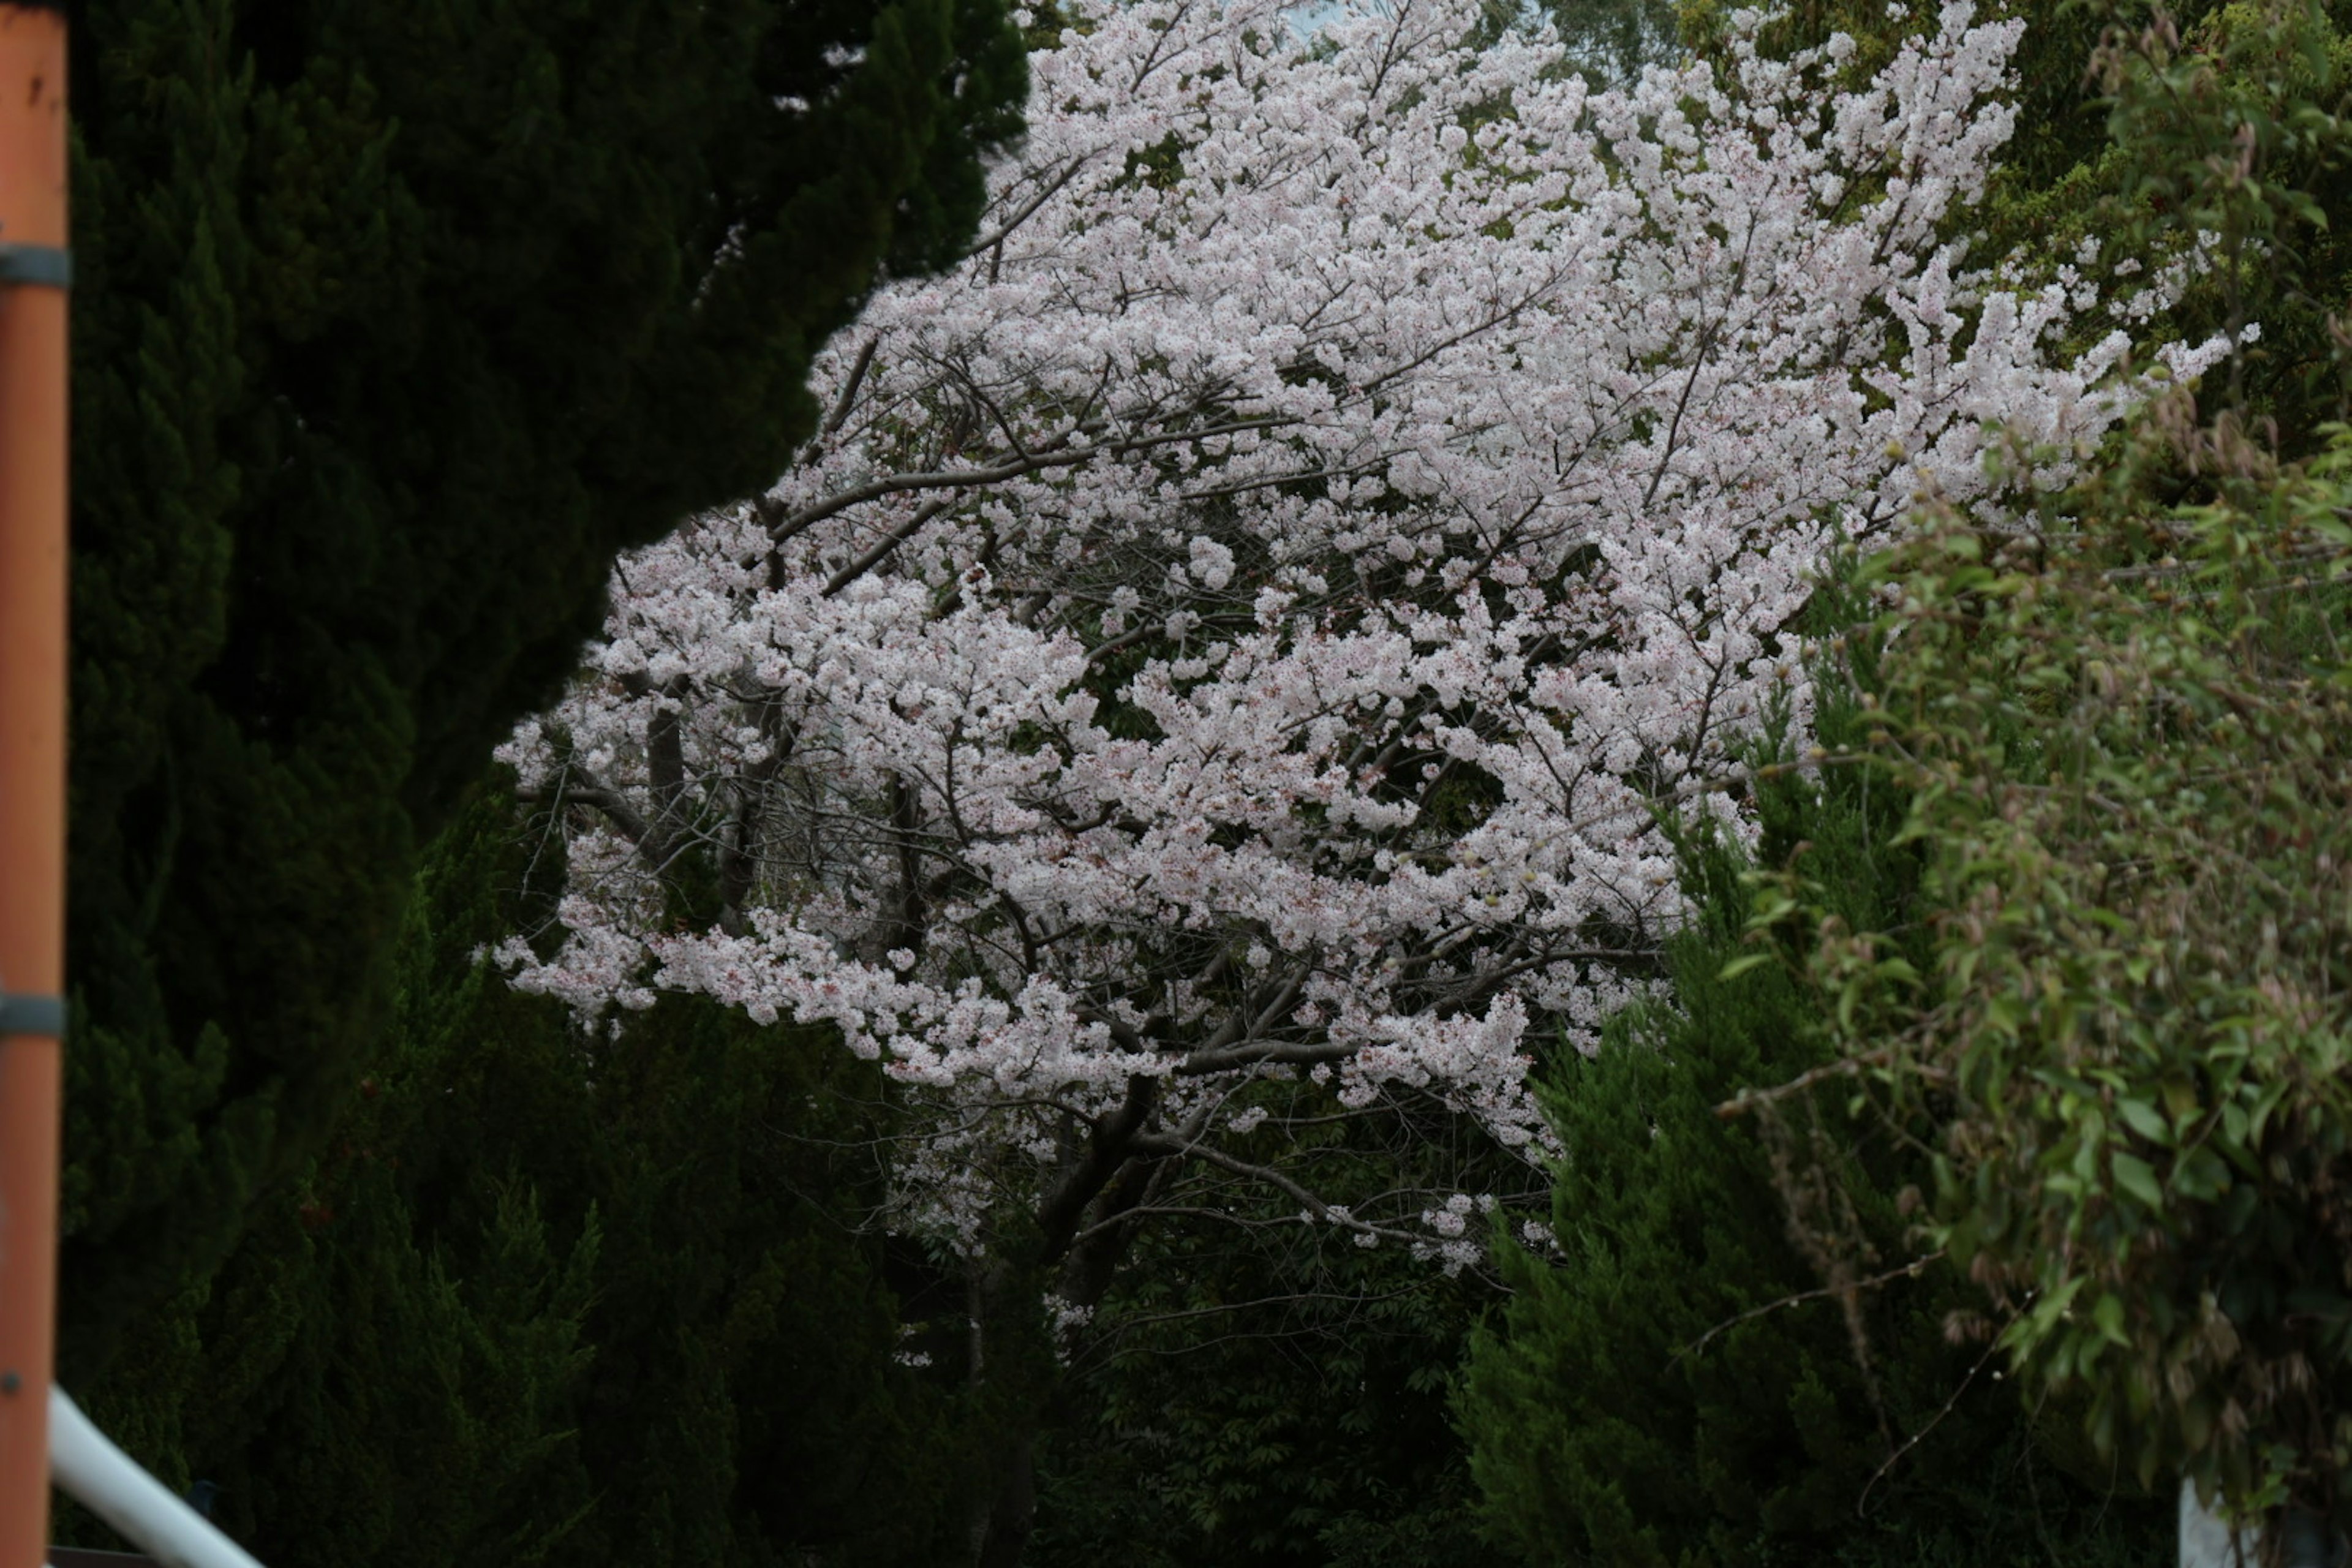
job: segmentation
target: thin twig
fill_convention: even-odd
[[[1736,1120],[1754,1108],[1797,1095],[1829,1079],[1856,1077],[1869,1068],[1888,1066],[1894,1059],[1892,1049],[1883,1049],[1822,1065],[1782,1084],[1763,1089],[1743,1089],[1733,1100],[1717,1105],[1714,1114],[1721,1120]],[[1948,1083],[1954,1079],[1949,1070],[1914,1061],[1909,1069],[1930,1082]]]
[[[1789,1307],[1878,1287],[1902,1279],[1916,1277],[1928,1264],[1945,1257],[1945,1249],[1940,1248],[1878,1276],[1843,1286],[1825,1287],[1786,1296],[1743,1312],[1715,1325],[1695,1341],[1676,1351],[1667,1364],[1672,1365],[1686,1356],[1696,1354],[1717,1336],[1743,1323]]]
[[[1891,1453],[1885,1461],[1874,1471],[1857,1500],[1856,1518],[1866,1517],[1867,1499],[1876,1484],[1912,1449],[1927,1437],[1952,1410],[1987,1363],[2000,1349],[1996,1340],[1988,1346],[1935,1415]]]

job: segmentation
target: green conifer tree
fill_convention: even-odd
[[[808,356],[852,311],[878,270],[934,265],[966,240],[980,207],[979,153],[1015,130],[1024,56],[993,0],[88,0],[76,12],[75,688],[69,949],[75,1011],[69,1071],[61,1366],[85,1390],[138,1314],[202,1284],[265,1194],[298,1178],[347,1099],[393,1000],[388,965],[416,847],[436,831],[514,716],[548,698],[595,618],[613,552],[771,480],[809,431]]]
[[[1491,1531],[1532,1563],[1638,1568],[1807,1562],[1911,1565],[2043,1562],[2055,1542],[2068,1563],[2145,1561],[2160,1547],[2164,1510],[2071,1481],[2033,1442],[2027,1415],[1979,1361],[1982,1347],[1948,1343],[1943,1322],[1965,1288],[1910,1242],[1895,1197],[1919,1164],[1845,1106],[1845,1079],[1729,1120],[1718,1111],[1745,1089],[1784,1084],[1828,1058],[1798,972],[1745,940],[1753,899],[1739,856],[1703,833],[1687,842],[1683,874],[1694,920],[1669,946],[1670,993],[1617,1020],[1596,1058],[1560,1062],[1547,1103],[1565,1149],[1554,1193],[1555,1256],[1511,1247],[1504,1258],[1514,1292],[1496,1331],[1477,1339],[1459,1406]],[[1857,772],[1800,778],[1792,770],[1758,783],[1759,864],[1797,868],[1832,917],[1905,931],[1917,886],[1918,853],[1897,840],[1903,803]],[[1833,1203],[1789,1207],[1775,1174],[1796,1151],[1846,1173]],[[1818,732],[1832,751],[1864,729],[1852,692],[1826,692]]]
[[[635,1017],[620,1045],[582,1037],[560,1005],[513,992],[478,949],[547,914],[511,801],[493,793],[462,813],[426,854],[394,955],[393,1024],[353,1109],[327,1147],[257,1203],[240,1245],[207,1280],[132,1322],[92,1412],[135,1456],[176,1486],[213,1481],[218,1522],[276,1568],[388,1568],[425,1558],[452,1563],[930,1564],[953,1558],[966,1496],[984,1474],[990,1431],[950,1365],[926,1373],[898,1361],[902,1332],[881,1243],[851,1223],[882,1203],[887,1097],[877,1071],[814,1033],[763,1030],[709,1004],[672,999]],[[68,1514],[68,1537],[114,1545],[98,1526]]]

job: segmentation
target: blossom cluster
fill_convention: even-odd
[[[506,748],[531,794],[566,803],[572,889],[551,959],[509,944],[516,982],[595,1012],[688,990],[771,1019],[829,1023],[938,1112],[908,1181],[919,1217],[976,1244],[997,1202],[1050,1204],[1103,1148],[1165,1171],[1202,1163],[1355,1231],[1461,1250],[1466,1205],[1402,1206],[1388,1220],[1322,1204],[1284,1172],[1284,1131],[1302,1115],[1433,1096],[1534,1157],[1548,1144],[1526,1078],[1543,1041],[1580,1041],[1643,984],[1678,906],[1656,805],[1737,815],[1708,787],[1773,710],[1805,720],[1795,623],[1832,550],[1894,530],[1923,489],[1997,508],[1989,431],[2063,476],[2141,390],[2126,363],[2135,310],[2089,256],[2039,287],[1969,253],[1968,222],[2012,122],[2003,76],[2020,28],[1954,4],[1865,79],[1845,38],[1783,60],[1757,51],[1758,16],[1736,17],[1727,56],[1597,91],[1540,36],[1481,44],[1475,0],[1390,0],[1298,37],[1286,0],[1088,0],[1034,64],[1027,142],[993,174],[992,214],[971,255],[944,276],[889,285],[818,363],[824,429],[768,497],[694,521],[617,568],[609,620],[575,689]],[[2193,375],[2210,351],[2172,353],[2168,372]]]

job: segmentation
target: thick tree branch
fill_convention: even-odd
[[[1160,1084],[1158,1079],[1139,1074],[1129,1078],[1121,1105],[1091,1121],[1085,1151],[1055,1181],[1038,1208],[1042,1257],[1050,1262],[1061,1259],[1079,1227],[1084,1212],[1135,1152],[1135,1139],[1160,1104]]]
[[[893,474],[837,492],[770,523],[771,542],[782,543],[818,522],[855,505],[890,496],[934,489],[982,488],[1046,469],[1076,466],[1107,456],[1123,456],[1161,446],[1278,427],[1297,423],[1293,416],[1280,416],[1233,421],[1208,427],[1171,431],[1071,447],[1066,442],[1037,447],[1025,454],[987,467]]]
[[[1283,1171],[1241,1160],[1197,1140],[1147,1133],[1133,1139],[1129,1146],[1135,1153],[1171,1159],[1196,1159],[1234,1174],[1267,1184],[1297,1201],[1316,1218],[1360,1234],[1408,1243],[1428,1239],[1412,1232],[1367,1222],[1332,1205]]]
[[[1008,217],[961,253],[958,260],[967,260],[990,251],[1001,245],[1021,226],[1074,178],[1091,158],[1083,154],[1069,160],[1060,171],[1045,183]]]

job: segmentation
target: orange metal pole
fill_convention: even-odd
[[[37,1568],[46,1561],[48,1504],[47,1405],[53,1359],[62,1018],[67,643],[67,47],[63,12],[49,5],[0,3],[0,1568]]]

